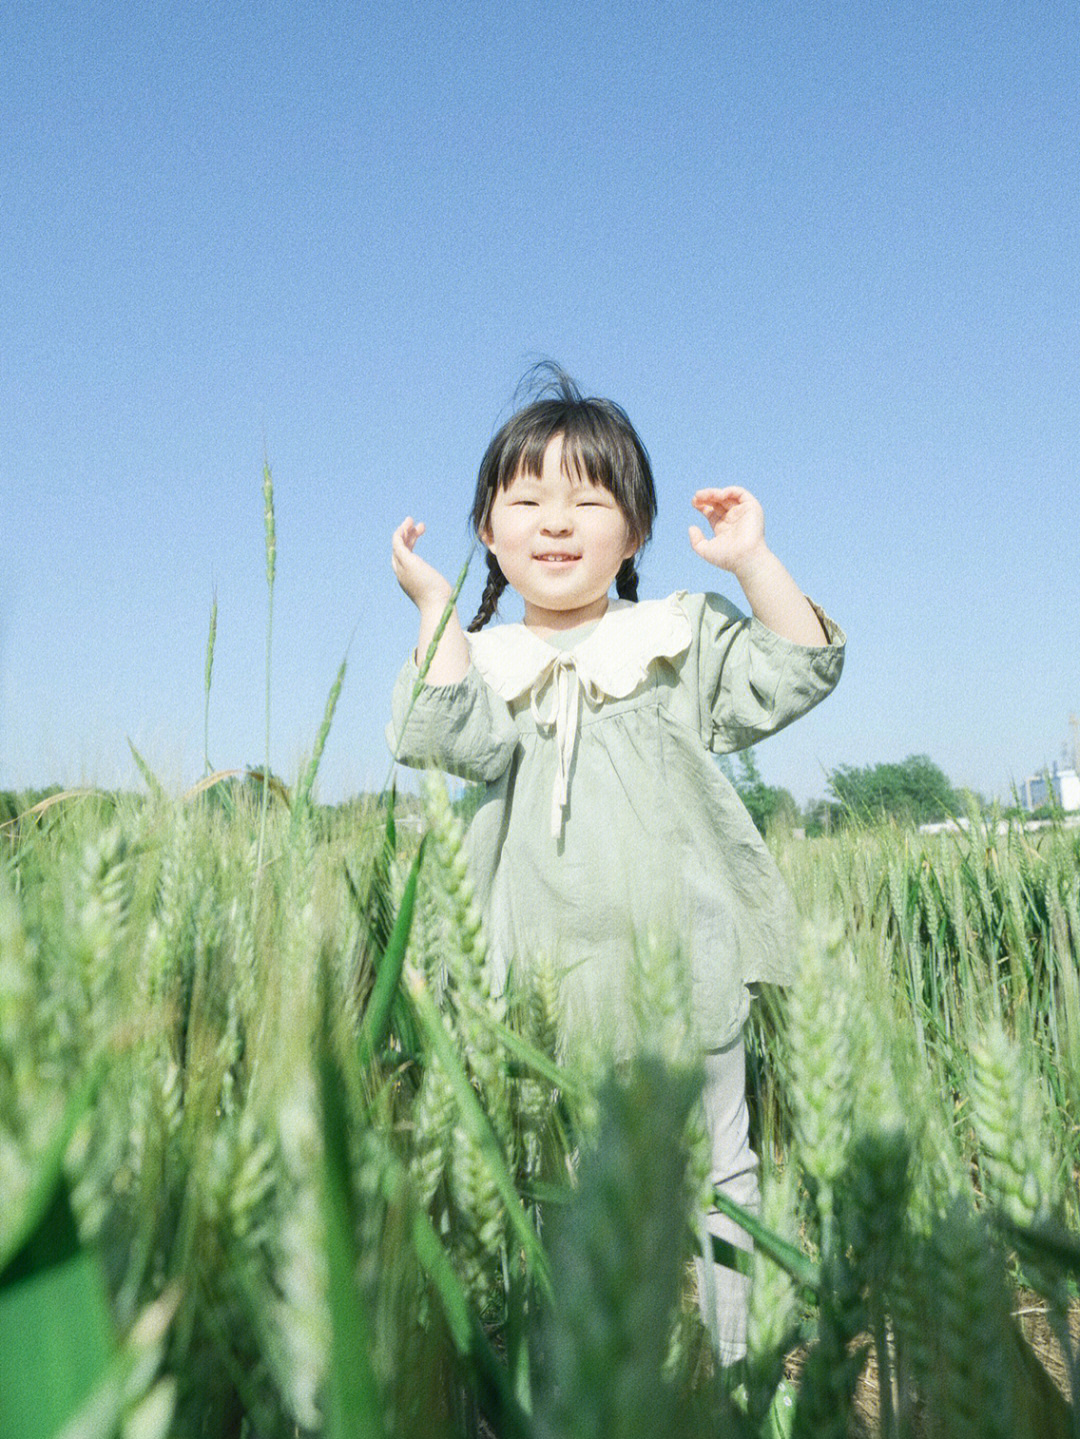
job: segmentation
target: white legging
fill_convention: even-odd
[[[756,1214],[760,1211],[758,1159],[749,1145],[749,1125],[745,1091],[745,1053],[742,1035],[734,1042],[705,1056],[704,1110],[711,1151],[710,1177],[714,1186],[737,1203]],[[696,1262],[699,1302],[703,1320],[711,1332],[721,1364],[729,1364],[746,1354],[746,1323],[749,1282],[745,1276],[719,1263],[706,1264],[699,1256]],[[712,1210],[706,1217],[707,1231],[745,1250],[753,1249],[751,1239],[730,1219]]]

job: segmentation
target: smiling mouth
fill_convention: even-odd
[[[580,559],[580,555],[575,554],[551,552],[547,552],[533,556],[536,560],[546,563],[564,563],[573,562]]]

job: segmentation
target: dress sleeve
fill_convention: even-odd
[[[446,685],[428,685],[420,681],[415,659],[410,659],[400,672],[393,693],[391,722],[385,731],[390,750],[399,762],[414,768],[437,767],[472,782],[492,782],[508,767],[517,743],[517,733],[507,705],[483,680],[475,667],[470,667],[462,681]]]
[[[720,595],[694,596],[702,605],[697,637],[699,705],[702,739],[710,750],[720,753],[744,749],[782,728],[810,710],[832,691],[839,679],[843,666],[846,638],[842,630],[811,600],[829,641],[822,647],[800,645],[775,634],[754,616],[746,616]]]

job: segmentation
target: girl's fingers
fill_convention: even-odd
[[[740,503],[748,493],[742,487],[732,486],[720,489],[715,488],[698,490],[690,503],[703,514],[721,514]]]
[[[698,507],[701,514],[713,529],[725,522],[732,513],[733,506],[705,504]]]
[[[393,537],[395,543],[399,542],[411,551],[417,540],[425,531],[425,525],[421,522],[415,522],[410,515],[395,531]]]

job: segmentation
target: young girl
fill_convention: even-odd
[[[555,368],[550,386],[499,429],[482,460],[472,512],[473,526],[487,550],[488,579],[479,611],[466,634],[452,613],[415,701],[419,672],[452,588],[415,550],[425,526],[408,517],[393,534],[394,574],[420,612],[419,640],[395,687],[389,743],[402,763],[438,766],[487,787],[469,831],[472,870],[492,958],[503,969],[541,953],[559,962],[570,1024],[626,1033],[629,977],[642,936],[668,946],[688,964],[696,1037],[706,1054],[705,1108],[712,1149],[712,1182],[751,1210],[758,1206],[757,1161],[748,1142],[742,1033],[753,983],[791,980],[790,902],[778,871],[746,810],[710,755],[745,748],[806,712],[835,687],[843,662],[844,635],[801,591],[765,543],[762,507],[741,487],[698,490],[691,501],[709,528],[689,527],[690,546],[703,561],[735,574],[750,606],[749,618],[719,595],[680,593],[637,603],[636,557],[650,536],[656,505],[649,457],[623,410],[608,401],[586,398]],[[728,1269],[699,1267],[704,1312],[725,1363],[745,1353],[745,1279]],[[524,622],[484,629],[507,585],[524,601]],[[713,1214],[711,1231],[748,1248],[743,1231]]]

